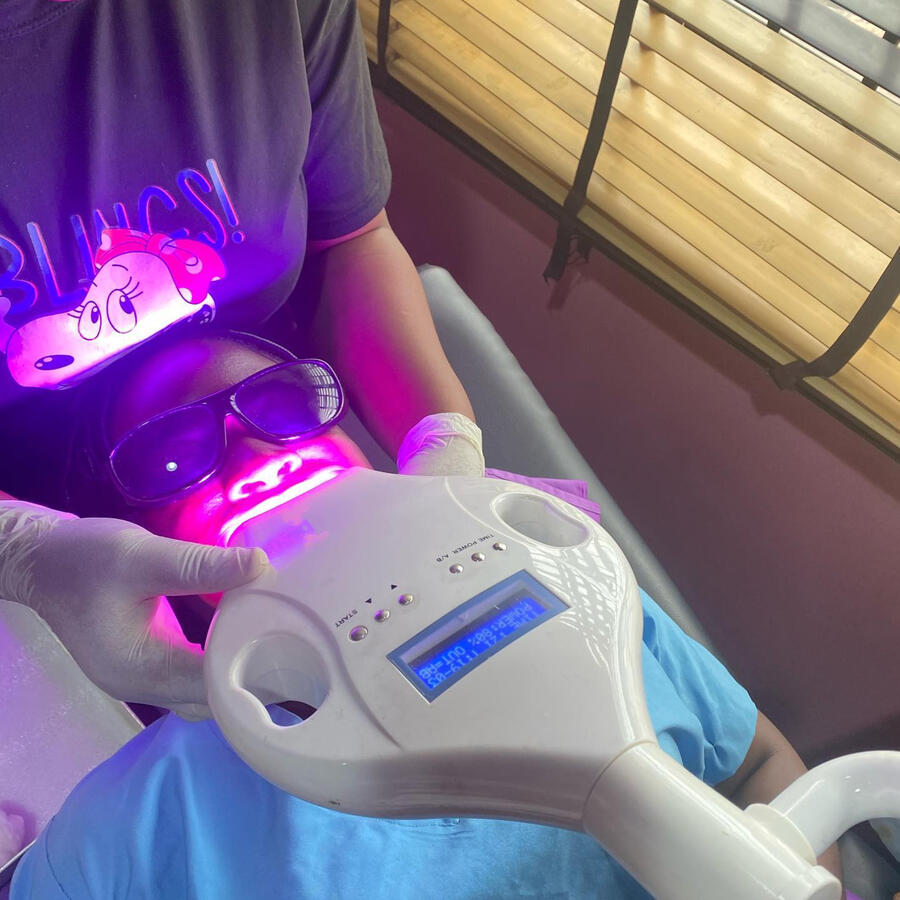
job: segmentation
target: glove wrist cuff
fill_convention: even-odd
[[[482,435],[481,429],[468,417],[461,413],[449,412],[429,415],[420,420],[406,435],[398,451],[397,462],[398,470],[402,472],[413,457],[428,443],[445,443],[448,438],[460,437],[472,445],[482,459],[483,464]]]
[[[31,591],[27,588],[31,582],[30,571],[30,560],[32,552],[59,522],[79,518],[73,514],[59,511],[37,504],[26,501],[2,499],[0,503],[0,598],[31,606]]]

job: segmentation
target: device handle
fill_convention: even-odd
[[[806,841],[802,838],[792,847],[772,834],[761,821],[746,814],[677,763],[655,743],[646,742],[631,746],[611,763],[598,780],[585,805],[583,825],[657,900],[812,900],[840,900],[840,882],[826,870],[801,856]]]
[[[264,742],[274,740],[285,731],[271,720],[262,699],[247,686],[247,665],[254,655],[268,657],[263,664],[273,675],[277,673],[289,648],[279,647],[275,653],[269,653],[273,636],[277,638],[284,625],[265,626],[274,604],[268,592],[245,588],[224,598],[211,626],[204,655],[204,673],[209,703],[215,717],[229,741],[237,734],[238,750],[246,742],[239,738],[243,734],[260,736]],[[283,638],[301,647],[291,647],[302,659],[302,640],[287,633]],[[284,691],[285,696],[274,696],[278,691],[272,690],[266,702],[300,698],[286,695],[294,691]],[[301,616],[290,610],[281,609],[279,615],[302,620]],[[305,622],[297,621],[301,635]],[[284,678],[275,678],[284,685]]]
[[[209,705],[226,739],[249,766],[283,789],[324,805],[333,805],[340,789],[342,770],[364,758],[395,756],[397,749],[358,698],[337,656],[306,637],[320,627],[315,619],[277,595],[264,590],[245,588],[226,596],[211,628],[204,658],[204,669]],[[263,704],[285,699],[303,700],[318,709],[309,719],[290,726],[275,725]]]

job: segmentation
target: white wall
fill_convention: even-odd
[[[541,279],[556,232],[553,220],[385,98],[378,100],[394,173],[394,190],[388,209],[392,224],[416,262],[444,265],[493,322],[573,439],[681,589],[739,679],[806,758],[859,746],[900,745],[900,466],[805,398],[777,390],[763,369],[598,252],[555,289]]]

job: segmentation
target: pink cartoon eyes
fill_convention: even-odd
[[[90,341],[96,339],[100,332],[102,325],[102,318],[100,309],[97,303],[93,301],[89,301],[84,306],[79,317],[78,326],[79,335],[85,340]]]
[[[126,333],[134,329],[137,323],[137,314],[131,299],[123,290],[116,289],[110,293],[107,302],[107,317],[112,327],[119,333]]]
[[[112,290],[107,297],[106,308],[106,317],[114,331],[123,334],[133,331],[137,324],[137,313],[133,300],[144,292],[139,290],[140,285],[136,284],[128,291],[131,281],[124,288]],[[97,302],[91,300],[69,314],[78,317],[78,332],[82,339],[93,342],[99,335],[103,325],[103,315]]]

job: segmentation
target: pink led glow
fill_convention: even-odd
[[[241,526],[311,491],[322,487],[351,467],[369,467],[368,462],[357,446],[337,427],[313,438],[280,445],[265,442],[248,434],[237,420],[227,417],[228,441],[225,461],[214,476],[183,497],[147,511],[143,523],[155,532],[184,540],[223,545],[232,542]]]
[[[270,490],[275,489],[289,481],[295,473],[301,469],[304,461],[301,453],[296,453],[287,456],[261,460],[259,465],[244,478],[238,479],[229,486],[226,498],[232,503],[237,503],[248,497]]]
[[[228,520],[219,535],[219,544],[227,545],[241,526],[309,492],[333,479],[344,471],[344,467],[336,466],[329,466],[318,470],[308,478],[292,485],[276,495],[271,495],[246,511],[240,513]]]
[[[0,295],[0,347],[5,345],[8,367],[15,382],[26,387],[52,388],[69,386],[172,325],[203,312],[211,318],[216,305],[208,292],[210,283],[225,276],[225,267],[219,255],[206,244],[188,239],[172,239],[162,234],[149,235],[129,229],[106,229],[95,257],[96,275],[81,304],[74,309],[38,317],[13,330],[2,318],[11,304]]]

